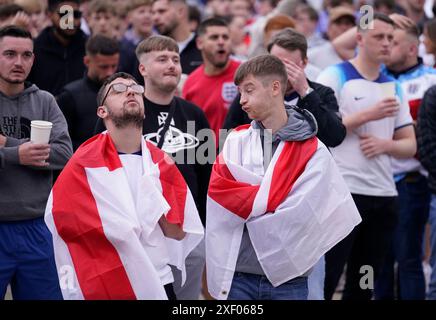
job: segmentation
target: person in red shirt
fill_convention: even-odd
[[[197,105],[203,109],[210,125],[215,134],[218,148],[219,131],[222,126],[230,105],[237,94],[237,88],[233,81],[234,75],[241,62],[230,59],[231,47],[229,25],[223,20],[219,18],[210,18],[201,23],[198,30],[197,46],[202,54],[203,60],[203,64],[188,76],[184,85],[182,93],[183,98]]]

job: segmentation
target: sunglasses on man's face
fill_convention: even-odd
[[[78,10],[74,10],[73,13],[74,20],[75,19],[80,19],[82,16],[82,11]],[[60,17],[63,18],[65,16],[70,13],[70,11],[66,11],[62,13],[61,12],[57,12]]]
[[[116,92],[119,93],[127,92],[128,88],[131,88],[134,93],[137,94],[143,94],[144,92],[144,87],[140,85],[135,83],[128,85],[127,85],[123,83],[114,83],[116,84],[112,84],[107,91],[102,101],[101,105],[104,105],[104,103],[111,89]]]

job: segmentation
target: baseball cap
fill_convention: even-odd
[[[343,17],[348,17],[355,23],[356,18],[355,15],[354,11],[350,8],[349,7],[339,6],[340,7],[335,7],[329,10],[329,23],[330,23],[334,22]]]

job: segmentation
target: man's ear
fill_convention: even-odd
[[[274,80],[272,83],[271,87],[272,89],[272,94],[273,96],[277,96],[279,93],[280,95],[282,94],[282,90],[280,81],[278,80]]]
[[[83,61],[86,67],[88,68],[89,66],[90,61],[90,57],[87,55],[85,55],[83,59]]]
[[[99,106],[97,109],[97,116],[103,119],[107,117],[108,113],[107,107],[103,105],[104,106]]]
[[[145,69],[144,63],[143,65],[140,61],[138,68],[139,72],[143,78],[146,78],[147,74],[146,67]]]
[[[196,44],[197,48],[201,51],[203,47],[203,41],[202,36],[198,36],[196,39]]]
[[[303,69],[307,66],[308,62],[308,58],[306,57],[302,59],[302,67]]]
[[[418,55],[419,47],[418,49],[418,44],[411,44],[409,48],[409,56],[412,56],[413,57]]]
[[[356,37],[357,45],[360,45],[362,43],[363,39],[363,33],[361,32],[357,32]]]
[[[180,20],[188,16],[188,6],[184,4],[182,5],[181,3],[175,7],[176,14]]]

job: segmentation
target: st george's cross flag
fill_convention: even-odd
[[[47,204],[45,215],[45,221],[53,237],[55,259],[61,288],[64,299],[168,299],[159,276],[146,249],[156,245],[155,236],[159,228],[158,221],[164,214],[167,222],[180,225],[187,235],[180,241],[164,237],[170,263],[182,271],[182,282],[187,278],[184,265],[187,256],[199,243],[203,237],[204,231],[191,193],[184,179],[170,157],[153,145],[143,140],[141,145],[143,173],[139,180],[136,200],[134,200],[121,160],[109,134],[102,133],[85,142],[76,152],[67,164],[54,185]]]
[[[238,128],[229,134],[223,148],[213,167],[208,194],[206,226],[206,263],[208,290],[215,299],[226,299],[230,290],[245,225],[258,260],[265,274],[273,286],[278,286],[309,271],[324,254],[351,232],[361,219],[350,193],[334,161],[326,147],[315,137],[304,141],[290,142],[280,142],[266,170],[264,163],[264,153],[259,130],[253,129],[249,124]]]

